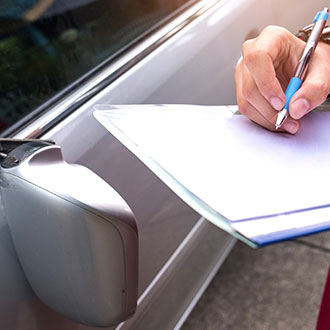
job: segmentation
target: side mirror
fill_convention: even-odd
[[[66,163],[63,159],[60,147],[50,142],[37,140],[25,140],[21,141],[0,139],[1,162],[0,171],[0,187],[6,216],[18,256],[25,274],[33,290],[42,301],[57,312],[75,321],[93,326],[108,326],[120,323],[134,313],[137,301],[138,267],[138,237],[135,217],[126,203],[117,192],[99,177],[86,167]]]

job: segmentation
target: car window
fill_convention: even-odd
[[[197,2],[186,0],[51,0],[2,0],[0,6],[0,133],[31,112],[36,113],[36,109],[46,102],[60,96],[61,92],[69,88],[74,88],[74,82],[108,59],[113,57],[130,43],[146,32],[187,3]]]

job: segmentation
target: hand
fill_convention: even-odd
[[[285,96],[284,92],[294,72],[305,46],[305,42],[300,40],[283,27],[269,26],[263,30],[257,38],[245,42],[242,47],[242,57],[235,70],[236,92],[239,110],[253,121],[270,130],[274,131],[277,114],[283,107],[285,103]],[[319,42],[308,68],[303,84],[290,100],[289,109],[290,115],[279,130],[294,134],[300,129],[299,119],[316,107],[324,102],[330,91],[330,45]]]

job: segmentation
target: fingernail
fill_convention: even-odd
[[[290,112],[291,117],[292,117],[295,119],[299,119],[309,112],[310,108],[310,104],[306,99],[302,98],[295,101],[291,104],[289,112]]]
[[[295,134],[298,130],[298,126],[296,122],[288,120],[284,122],[282,128],[286,131],[291,134]]]
[[[280,98],[276,97],[271,97],[270,102],[273,108],[277,110],[281,110],[283,108],[284,104],[282,100]]]

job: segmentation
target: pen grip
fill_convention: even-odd
[[[302,82],[298,77],[292,77],[286,90],[285,95],[286,99],[286,103],[284,107],[284,109],[289,110],[289,103],[292,97],[300,87]]]

